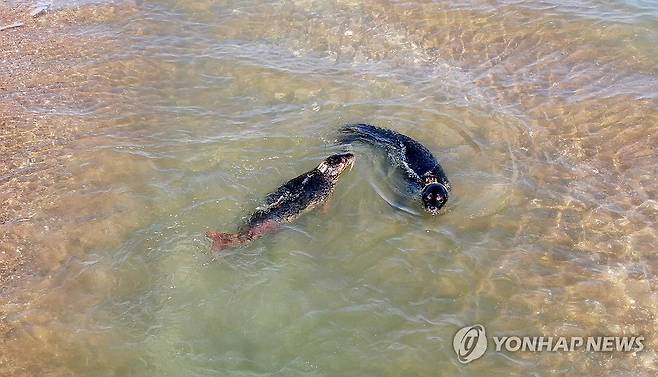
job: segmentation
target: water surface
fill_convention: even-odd
[[[70,174],[53,201],[34,221],[52,223],[38,247],[44,263],[31,286],[29,310],[15,309],[12,318],[18,324],[13,351],[22,349],[23,373],[158,376],[276,376],[595,375],[656,375],[656,361],[656,176],[658,120],[658,8],[649,1],[588,1],[314,2],[149,1],[132,4],[128,15],[80,31],[113,39],[121,48],[83,63],[88,102],[56,107],[62,113],[79,113],[108,126],[88,132],[71,146],[71,157],[61,169]],[[217,258],[212,255],[202,234],[209,229],[234,231],[265,194],[339,149],[333,143],[340,124],[359,121],[392,128],[420,140],[436,154],[453,184],[453,194],[444,215],[428,218],[409,202],[410,212],[392,208],[399,178],[377,153],[358,145],[355,169],[342,178],[328,209],[311,213],[277,233]],[[517,335],[645,335],[647,348],[639,354],[490,353],[467,367],[456,362],[451,339],[459,327],[482,322],[490,333]]]

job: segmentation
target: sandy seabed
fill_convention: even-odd
[[[653,247],[656,229],[645,225],[655,210],[655,184],[651,182],[647,162],[655,155],[648,149],[655,130],[655,98],[634,99],[625,93],[573,103],[559,96],[594,82],[590,91],[604,90],[607,81],[595,79],[600,70],[578,69],[601,63],[611,72],[618,72],[618,66],[629,65],[642,72],[655,69],[648,52],[617,62],[621,49],[606,53],[600,39],[592,50],[577,41],[564,46],[563,31],[547,38],[559,27],[515,27],[516,17],[506,24],[504,14],[487,22],[474,12],[446,11],[445,23],[441,12],[425,21],[422,9],[393,12],[387,4],[372,3],[364,12],[375,20],[344,31],[319,16],[306,31],[307,18],[284,14],[273,18],[269,9],[257,14],[237,13],[218,29],[216,39],[258,40],[289,34],[299,51],[337,51],[335,59],[379,60],[398,51],[386,27],[398,24],[409,45],[425,53],[429,64],[433,58],[448,57],[467,67],[481,65],[488,74],[479,76],[479,85],[490,90],[501,103],[518,103],[527,113],[534,136],[513,145],[523,163],[521,174],[530,189],[553,189],[550,196],[518,204],[520,216],[496,217],[496,228],[531,236],[528,243],[561,246],[569,253],[546,253],[539,262],[534,254],[509,253],[509,258],[496,261],[510,266],[510,277],[520,269],[546,271],[525,281],[523,293],[504,303],[503,308],[541,307],[552,322],[537,321],[546,326],[565,323],[558,308],[592,328],[613,318],[610,331],[635,330],[647,333],[655,329],[655,256],[647,251]],[[88,306],[103,295],[86,297],[84,287],[112,291],[112,272],[97,269],[93,286],[84,276],[75,282],[59,282],[58,269],[93,245],[109,245],[142,220],[138,215],[94,218],[94,209],[110,207],[112,198],[132,209],[144,204],[119,191],[105,197],[62,195],[84,183],[72,162],[85,146],[92,145],[100,129],[117,126],[112,119],[121,117],[134,98],[116,87],[108,75],[162,82],[174,71],[189,72],[168,62],[138,59],[107,63],[122,48],[114,25],[134,15],[135,6],[125,2],[120,5],[100,5],[48,10],[34,18],[32,5],[0,6],[0,179],[0,375],[71,375],[65,363],[99,371],[121,371],[121,359],[127,364],[135,359],[120,347],[129,336],[88,334],[82,346],[74,346],[76,335],[62,323],[90,320],[84,310],[74,313],[73,305]],[[201,77],[211,69],[238,80],[233,96],[254,96],[261,92],[269,105],[283,99],[312,100],[307,87],[280,94],[293,80],[247,64],[243,67],[216,67],[215,60],[180,80]],[[84,178],[142,170],[149,171],[148,162],[113,155],[103,161],[111,167],[85,169]],[[629,365],[655,371],[655,339],[649,339],[647,350],[635,360],[606,359],[598,365],[577,364],[592,371],[607,370],[610,365]],[[595,199],[639,208],[629,220],[613,216],[606,206],[592,205],[583,193],[597,192]],[[337,88],[328,103],[348,104],[352,92],[357,100],[364,91]],[[590,273],[590,258],[605,265],[630,265],[629,271]],[[161,20],[146,26],[177,36],[182,28]],[[497,140],[498,127],[475,129],[483,140]],[[195,105],[221,97],[222,91],[198,94]],[[484,279],[483,296],[500,297],[491,280]],[[599,278],[600,282],[581,281],[572,273],[583,265],[581,276]],[[509,316],[502,316],[500,327],[519,327]],[[648,261],[647,273],[627,262],[636,260]],[[616,125],[623,125],[627,144],[614,138],[621,133]],[[592,302],[593,308],[586,317],[581,302]],[[84,221],[86,215],[95,222],[93,232]],[[463,80],[454,85],[458,94],[464,92]],[[462,117],[474,124],[487,119],[471,119],[467,113]],[[94,354],[94,348],[109,353],[101,358]],[[549,287],[565,293],[553,298]],[[535,220],[555,214],[553,222]],[[456,283],[445,277],[443,289]],[[600,31],[585,22],[581,29]],[[364,39],[352,43],[348,37],[355,35]],[[251,22],[268,27],[245,28]],[[385,30],[373,33],[373,22]],[[353,9],[346,5],[343,14],[352,15]],[[573,302],[561,302],[562,297],[576,297]],[[565,170],[560,162],[580,169]],[[623,189],[614,189],[620,176]],[[509,276],[500,275],[503,288]],[[514,45],[527,49],[525,56]],[[428,86],[431,95],[441,92]],[[189,7],[204,5],[188,1]],[[213,14],[198,8],[198,14]]]
[[[15,342],[17,338],[25,339],[23,332],[32,332],[28,338],[39,341],[40,334],[35,327],[23,328],[35,298],[31,286],[50,278],[50,274],[62,263],[73,245],[66,245],[58,231],[62,220],[48,215],[50,210],[59,205],[57,200],[70,177],[70,170],[67,163],[71,156],[71,142],[83,138],[92,131],[104,126],[103,122],[92,117],[90,109],[97,108],[104,101],[96,95],[102,91],[103,78],[89,61],[102,62],[105,52],[117,49],[113,38],[96,32],[93,36],[80,32],[81,28],[108,23],[132,14],[132,6],[125,2],[120,5],[97,5],[58,9],[51,9],[28,3],[15,6],[0,4],[0,153],[0,343],[0,375],[33,375],[36,371],[25,365],[39,357],[38,353],[27,358],[16,357],[28,346],[24,341]]]

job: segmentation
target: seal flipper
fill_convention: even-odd
[[[220,251],[229,248],[235,247],[241,245],[244,241],[239,233],[228,233],[212,231],[206,232],[206,237],[212,241],[212,248],[217,251]]]
[[[205,236],[212,241],[212,248],[217,251],[221,251],[226,249],[240,246],[256,239],[267,233],[270,233],[278,228],[278,223],[274,221],[270,220],[254,224],[249,228],[237,233],[226,233],[224,232],[208,231]]]

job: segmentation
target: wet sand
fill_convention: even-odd
[[[104,126],[103,122],[94,122],[86,109],[101,100],[89,94],[106,84],[97,78],[87,62],[101,60],[106,52],[117,49],[114,40],[97,35],[90,36],[78,32],[81,25],[101,25],[130,14],[134,10],[127,6],[90,6],[62,9],[44,9],[36,5],[24,4],[13,7],[3,3],[0,8],[0,47],[2,54],[0,65],[0,178],[0,301],[0,348],[4,349],[0,356],[0,375],[34,375],[35,370],[28,368],[35,358],[20,358],[26,344],[13,342],[25,329],[21,327],[34,299],[34,285],[43,282],[66,259],[70,257],[71,245],[58,243],[57,231],[67,219],[49,216],[49,211],[61,205],[59,199],[70,178],[70,170],[67,163],[71,156],[71,143]]]
[[[32,15],[39,7],[33,6],[8,7],[4,4],[0,9],[0,25],[22,24],[22,26],[0,31],[0,43],[3,53],[0,69],[0,141],[0,155],[3,162],[0,166],[0,191],[3,201],[0,216],[2,231],[0,279],[4,290],[13,286],[8,283],[34,270],[35,253],[38,248],[31,244],[48,232],[48,221],[35,222],[46,210],[54,205],[52,197],[61,182],[67,179],[66,163],[69,143],[101,125],[90,122],[83,112],[77,114],[63,109],[83,108],[91,99],[84,89],[91,82],[83,68],[86,60],[98,59],[105,50],[112,47],[112,41],[73,34],[81,23],[104,22],[117,15],[114,7],[94,7],[60,10],[48,10],[36,17]]]

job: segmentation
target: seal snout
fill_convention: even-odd
[[[351,169],[354,163],[355,159],[354,154],[348,152],[346,153],[337,154],[327,157],[318,167],[318,168],[322,174],[326,174],[327,176],[336,177],[341,174],[347,169]]]
[[[348,153],[346,157],[347,162],[346,162],[349,169],[351,171],[354,165],[356,158],[352,153]]]
[[[429,213],[435,216],[445,204],[448,199],[448,190],[443,184],[439,183],[431,183],[426,186],[422,191],[422,201],[424,209]]]
[[[349,169],[347,170],[351,171],[353,169],[356,158],[354,154],[350,153],[348,153],[344,155],[345,161],[345,166],[343,170]]]

